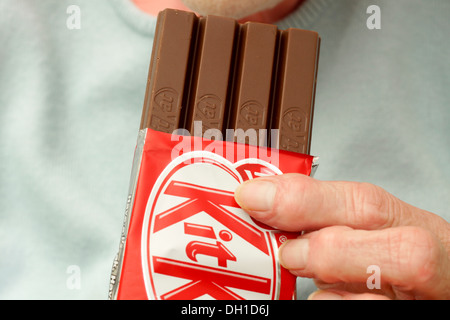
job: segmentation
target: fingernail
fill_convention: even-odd
[[[342,296],[336,293],[328,291],[318,290],[309,295],[308,300],[342,300],[343,298]]]
[[[238,204],[245,210],[254,211],[268,211],[272,209],[275,195],[276,193],[276,188],[275,184],[269,181],[265,180],[249,180],[242,184],[236,189],[235,194],[235,199]]]
[[[309,248],[309,239],[297,239],[288,241],[281,246],[279,250],[279,258],[281,265],[287,269],[292,270],[301,270],[306,268],[308,260]]]

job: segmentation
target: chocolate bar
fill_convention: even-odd
[[[248,23],[243,25],[240,31],[238,60],[237,58],[232,108],[230,108],[231,114],[229,126],[233,129],[241,129],[245,131],[249,129],[255,129],[260,133],[260,129],[268,129],[270,125],[269,120],[272,102],[272,87],[273,77],[275,73],[274,63],[276,55],[277,41],[278,34],[276,26],[267,24],[253,23]],[[256,141],[260,145],[264,145],[265,137],[261,137],[263,139]],[[251,142],[249,141],[239,141],[242,142]],[[257,139],[261,136],[258,134]]]
[[[182,98],[187,95],[186,86],[185,85],[191,58],[190,53],[196,20],[193,14],[168,10],[164,10],[158,16],[158,21],[155,32],[154,42],[143,111],[141,123],[141,129],[146,128],[150,128],[164,132],[171,133],[176,129],[180,127],[180,119],[182,107]]]
[[[261,146],[270,145],[283,150],[309,154],[310,150],[314,100],[316,84],[320,39],[317,32],[295,29],[280,30],[274,25],[251,22],[241,24],[229,18],[215,16],[199,17],[192,13],[167,8],[159,14],[150,66],[146,93],[140,129],[148,128],[168,133],[183,128],[193,134],[195,121],[201,121],[202,135],[209,129],[217,129],[226,137],[225,130],[230,129],[246,133],[250,129],[256,132],[256,140],[248,139],[248,135],[234,135],[232,140]]]
[[[314,157],[309,154],[320,39],[316,32],[294,29],[280,30],[274,25],[249,22],[242,25],[233,19],[215,16],[200,17],[188,12],[167,9],[159,14],[158,18],[140,127],[134,158],[120,246],[113,265],[109,295],[110,299],[288,299],[294,299],[296,277],[282,267],[278,259],[278,249],[287,240],[296,238],[299,234],[275,229],[252,220],[234,199],[234,191],[241,182],[261,176],[293,172],[309,175],[313,172]]]

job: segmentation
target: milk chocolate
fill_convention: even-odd
[[[208,129],[215,129],[224,130],[225,109],[229,104],[229,80],[232,75],[232,68],[234,60],[234,46],[236,30],[238,26],[236,20],[214,16],[210,16],[206,18],[200,18],[200,22],[198,28],[198,33],[193,75],[191,81],[191,86],[189,104],[187,111],[186,127],[190,132],[194,132],[194,121],[202,121],[202,133]]]
[[[272,123],[272,128],[279,129],[279,149],[309,154],[310,148],[313,113],[320,39],[317,33],[313,32],[296,29],[281,30],[279,65],[276,86],[276,96],[274,106],[274,120]]]
[[[279,149],[309,154],[310,147],[320,39],[316,32],[297,29],[280,30],[274,25],[251,22],[241,24],[229,18],[215,16],[199,17],[192,13],[171,9],[165,9],[158,16],[145,100],[141,122],[141,129],[148,128],[169,133],[177,129],[184,128],[193,134],[195,121],[201,121],[202,134],[209,129],[217,129],[225,135],[225,129],[240,130],[246,132],[250,129],[256,131],[257,140],[241,139],[234,137],[234,141],[261,145],[267,145],[269,141]],[[277,131],[272,129],[278,129],[278,134],[271,136],[266,134]]]
[[[183,107],[183,99],[187,93],[187,89],[186,80],[190,73],[189,69],[191,64],[190,57],[191,48],[195,30],[194,27],[197,21],[195,15],[187,12],[171,10],[165,10],[159,13],[156,27],[148,79],[145,99],[141,124],[141,129],[146,128],[150,128],[159,131],[170,133],[180,127]]]
[[[277,46],[277,27],[273,25],[257,23],[246,23],[241,27],[235,78],[232,105],[230,109],[230,117],[229,128],[237,130],[238,129],[245,131],[252,129],[256,130],[257,143],[262,146],[267,138],[261,137],[263,141],[260,141],[260,129],[269,129],[269,121],[272,103],[272,80],[276,70],[275,58]],[[249,143],[251,141],[237,141]]]

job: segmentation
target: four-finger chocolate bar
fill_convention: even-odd
[[[310,153],[312,123],[320,40],[316,32],[296,29],[280,30],[274,25],[251,22],[242,24],[233,19],[215,16],[199,17],[192,13],[168,9],[159,13],[154,40],[145,99],[131,177],[121,241],[111,274],[110,299],[293,299],[295,295],[295,277],[280,265],[277,252],[284,241],[297,237],[298,233],[280,231],[252,219],[234,200],[234,190],[245,181],[254,178],[293,172],[311,175],[314,160]]]
[[[265,137],[270,144],[284,150],[309,154],[310,150],[314,102],[317,75],[320,39],[316,32],[296,29],[280,30],[274,25],[252,22],[240,24],[233,19],[215,16],[197,18],[194,13],[172,10],[165,10],[159,15],[149,73],[148,82],[140,129],[148,128],[173,134],[175,129],[186,128],[191,134],[194,130],[194,121],[201,121],[202,133],[209,129],[218,129],[225,135],[225,129],[243,130],[254,129],[257,133],[261,130],[270,135],[271,129],[278,129],[273,136]],[[259,145],[265,144],[257,139]]]

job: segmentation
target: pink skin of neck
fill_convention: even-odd
[[[259,12],[253,14],[239,21],[240,22],[253,21],[257,22],[270,23],[274,23],[280,20],[295,10],[304,0],[283,0],[277,5],[273,8],[269,9]],[[170,8],[182,10],[187,11],[192,11],[184,5],[181,0],[132,0],[135,5],[141,10],[151,15],[156,16],[158,13],[166,8]]]

